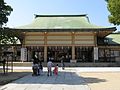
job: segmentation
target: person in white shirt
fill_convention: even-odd
[[[48,76],[52,76],[52,70],[51,70],[53,65],[52,61],[49,60],[47,64],[48,73],[47,74]]]

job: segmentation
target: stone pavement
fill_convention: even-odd
[[[24,77],[11,83],[7,84],[0,88],[0,90],[90,90],[89,86],[88,86],[84,80],[78,73],[79,72],[75,72],[77,71],[73,69],[67,69],[63,70],[60,70],[60,71],[58,76],[53,75],[48,77],[47,74],[46,69],[44,72],[42,76],[32,76],[31,74]]]
[[[38,76],[34,77],[30,74],[29,75],[22,78],[13,82],[8,84],[1,87],[0,90],[90,90],[89,86],[88,86],[86,81],[85,83],[85,78],[83,78],[80,76],[80,72],[120,72],[120,67],[66,67],[65,70],[61,70],[61,68],[59,68],[59,72],[60,71],[58,76],[52,76],[48,77],[46,72],[48,68],[44,67],[44,74],[42,76]],[[14,67],[14,69],[19,70],[20,68],[20,70],[22,69],[31,70],[31,67]],[[93,78],[96,83],[96,79],[98,83],[99,82],[102,80],[98,78]],[[90,83],[94,82],[94,81],[90,81]],[[89,80],[92,79],[92,78],[88,78]]]

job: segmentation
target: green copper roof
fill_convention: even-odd
[[[120,44],[120,33],[114,33],[107,36],[107,37],[109,41],[109,44]]]
[[[26,25],[18,27],[15,28],[22,29],[94,29],[109,28],[107,27],[103,27],[94,25],[90,23],[88,18],[87,15],[36,15],[35,18],[31,24]]]

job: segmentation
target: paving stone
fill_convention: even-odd
[[[0,90],[90,90],[90,89],[86,83],[85,83],[84,79],[73,70],[72,69],[68,69],[66,70],[61,70],[58,75],[58,76],[53,75],[51,76],[47,76],[47,74],[45,71],[44,74],[41,76],[32,76],[31,74],[24,77],[15,81],[4,86],[0,88]]]

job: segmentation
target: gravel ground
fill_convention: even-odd
[[[88,72],[84,73],[80,73],[80,76],[82,76],[91,89],[92,90],[120,90],[120,72],[91,72],[87,73]]]

